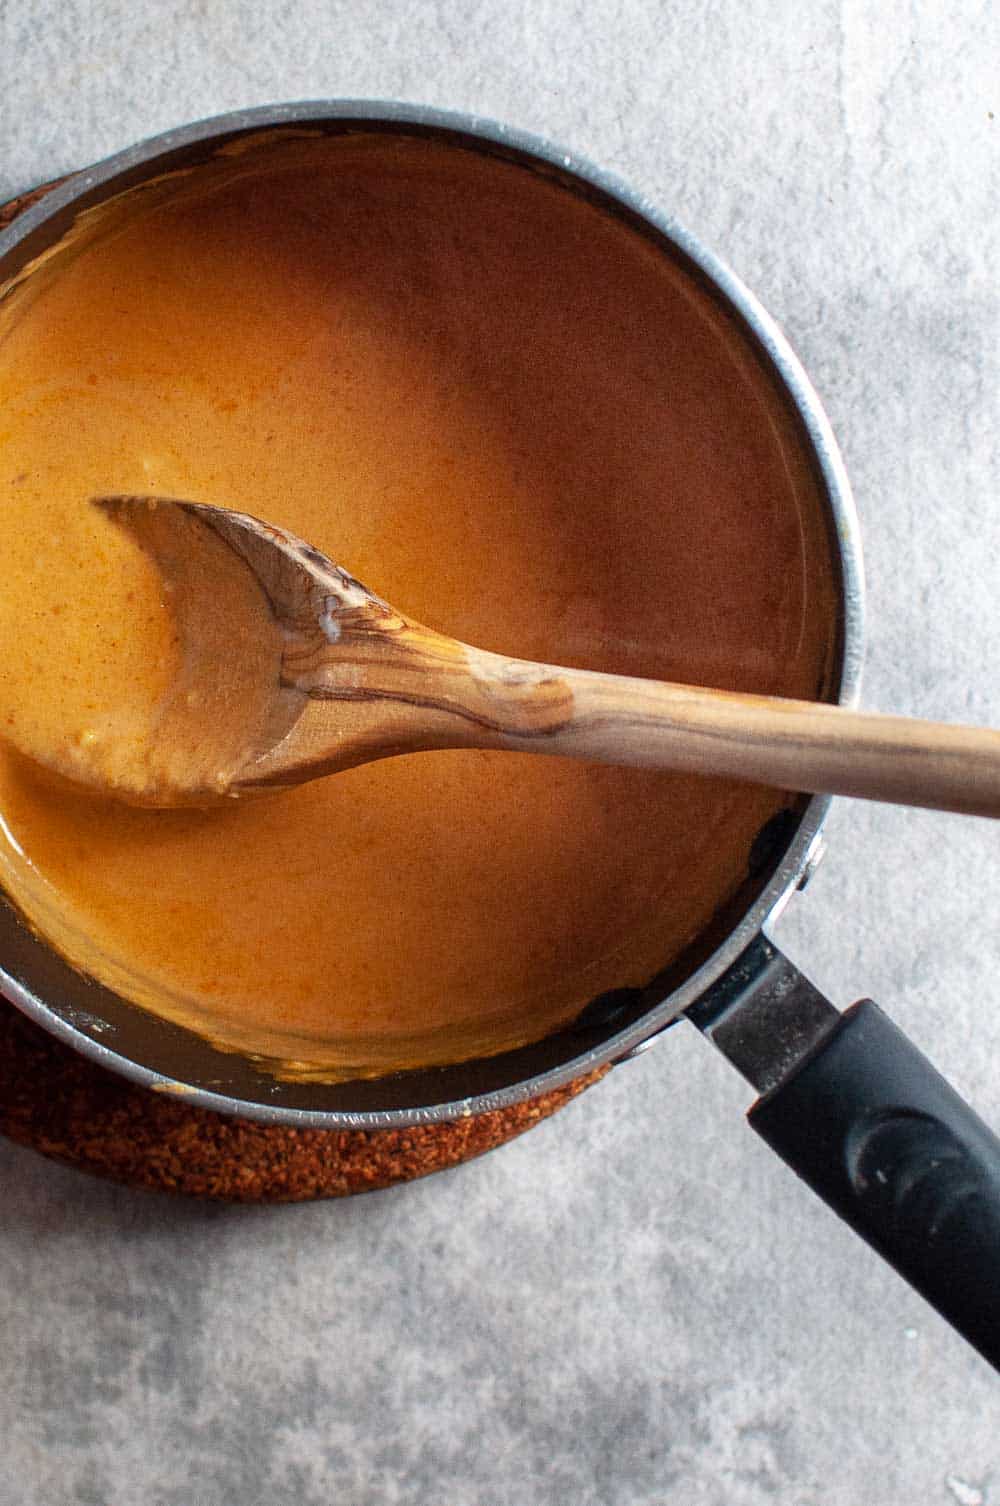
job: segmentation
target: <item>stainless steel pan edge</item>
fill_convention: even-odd
[[[781,912],[816,856],[829,800],[813,797],[775,858],[769,878],[749,909],[708,958],[677,987],[618,1029],[612,1023],[591,1042],[571,1034],[507,1056],[370,1083],[330,1087],[281,1083],[251,1062],[216,1051],[189,1033],[148,1016],[67,967],[21,926],[7,906],[0,918],[0,992],[32,1019],[82,1054],[144,1086],[181,1094],[188,1103],[261,1121],[315,1128],[389,1128],[454,1119],[522,1102],[633,1054],[709,991]],[[858,522],[848,481],[832,431],[809,379],[774,321],[728,267],[642,194],[566,149],[485,118],[393,102],[345,100],[263,106],[198,122],[136,144],[71,178],[17,218],[0,236],[0,286],[68,228],[76,214],[124,189],[188,161],[202,160],[234,138],[272,129],[381,129],[442,136],[477,150],[499,153],[550,172],[661,241],[667,251],[689,264],[756,342],[798,416],[822,484],[839,561],[842,610],[838,697],[844,705],[857,702],[864,637],[864,590]],[[140,1052],[130,1042],[145,1033],[146,1043]]]

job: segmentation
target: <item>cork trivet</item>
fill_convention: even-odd
[[[373,1132],[306,1130],[265,1125],[213,1113],[134,1085],[75,1053],[0,999],[0,1133],[69,1165],[133,1186],[235,1202],[289,1202],[353,1194],[420,1177],[473,1158],[512,1139],[550,1115],[602,1075],[601,1071],[533,1101],[455,1122]]]
[[[473,1158],[512,1139],[550,1115],[603,1075],[606,1068],[524,1104],[452,1122],[394,1131],[330,1131],[283,1128],[216,1114],[141,1088],[87,1060],[47,1034],[4,1000],[0,1000],[0,1133],[64,1163],[132,1186],[234,1202],[291,1202],[353,1194],[414,1179]],[[0,229],[57,184],[51,183],[0,206]]]

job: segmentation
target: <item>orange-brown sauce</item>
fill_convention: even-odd
[[[134,196],[0,303],[0,732],[25,749],[125,744],[154,718],[176,670],[175,628],[161,578],[133,544],[86,501],[95,492],[149,492],[229,505],[266,517],[310,540],[414,618],[484,648],[555,662],[795,696],[821,694],[830,657],[834,597],[826,542],[799,443],[754,356],[696,285],[634,231],[523,168],[440,146],[374,136],[269,144]],[[33,923],[81,967],[218,1042],[323,1075],[449,1059],[538,1037],[604,989],[645,982],[693,937],[742,880],[753,835],[788,798],[753,786],[509,754],[427,753],[378,763],[281,795],[208,812],[135,810],[57,786],[0,743],[0,878]]]

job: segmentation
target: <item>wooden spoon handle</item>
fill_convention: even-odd
[[[498,710],[495,724],[500,738],[482,738],[486,745],[587,758],[605,762],[725,775],[791,790],[835,794],[1000,818],[1000,732],[855,711],[834,705],[686,687],[682,685],[521,663],[485,654],[474,675]]]

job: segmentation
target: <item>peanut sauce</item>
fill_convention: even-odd
[[[177,674],[177,632],[162,578],[134,544],[87,500],[96,493],[150,493],[239,507],[306,538],[417,620],[487,649],[557,663],[799,697],[826,694],[835,630],[834,568],[804,447],[760,359],[709,293],[638,230],[520,165],[426,140],[366,134],[266,141],[129,195],[89,221],[0,303],[0,784],[0,880],[32,924],[75,964],[141,1004],[290,1075],[336,1078],[452,1059],[536,1040],[607,989],[641,985],[679,953],[743,881],[754,836],[790,797],[747,784],[504,753],[445,751],[391,759],[293,790],[211,811],[149,811],[87,796],[34,765],[130,747],[155,717]]]

